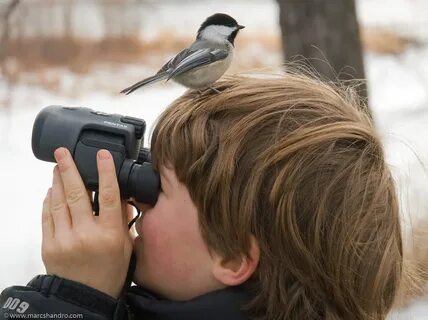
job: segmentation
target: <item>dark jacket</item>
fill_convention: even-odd
[[[120,319],[192,320],[201,319],[211,320],[220,319],[249,320],[248,315],[240,307],[249,301],[249,297],[241,287],[231,287],[206,294],[185,302],[176,302],[158,298],[140,287],[132,286],[118,301],[103,293],[80,283],[54,276],[40,275],[31,280],[27,286],[14,286],[4,289],[0,297],[0,319],[71,319],[87,319],[91,320]]]

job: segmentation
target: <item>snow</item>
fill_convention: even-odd
[[[26,284],[35,274],[45,273],[40,254],[41,236],[40,217],[42,201],[51,183],[53,164],[40,161],[33,156],[31,149],[31,129],[36,115],[46,105],[84,106],[105,112],[116,113],[142,118],[147,122],[146,142],[156,118],[167,105],[184,92],[184,88],[171,84],[157,84],[128,96],[113,94],[111,80],[114,74],[100,67],[87,75],[79,76],[59,70],[52,71],[51,77],[60,76],[60,95],[35,86],[19,84],[10,92],[0,75],[0,202],[4,206],[1,217],[0,246],[0,289],[16,284]],[[366,54],[365,61],[371,104],[378,130],[385,144],[387,159],[395,174],[400,191],[405,228],[408,233],[417,219],[428,219],[428,126],[428,45],[416,48],[412,48],[400,55],[386,55]],[[198,28],[200,18],[217,11],[226,11],[235,16],[237,20],[255,33],[262,31],[272,34],[278,34],[276,1],[257,1],[239,0],[227,3],[220,1],[191,3],[192,13],[189,19],[171,19],[171,16],[181,16],[191,2],[181,4],[170,2],[159,4],[153,7],[141,32],[142,38],[154,33],[153,25],[156,21],[165,27],[185,32]],[[423,40],[428,38],[428,0],[357,0],[359,20],[365,25],[388,27]],[[417,319],[428,319],[428,298],[421,298],[410,306],[391,315],[390,320]],[[114,80],[121,88],[133,82],[128,79],[151,72],[147,67],[126,66],[113,72],[127,75]],[[82,26],[89,23],[96,37],[101,33],[97,20],[90,21],[89,9],[84,16],[88,16]],[[1,109],[1,100],[10,93],[11,108]],[[245,3],[246,10],[241,10]]]
[[[416,300],[410,307],[404,309],[390,315],[388,320],[428,320],[428,298],[424,297],[426,298],[421,298]]]
[[[419,39],[428,39],[427,27],[428,23],[428,8],[426,0],[357,0],[357,11],[360,23],[367,26],[372,26],[386,28],[408,35],[412,35]]]

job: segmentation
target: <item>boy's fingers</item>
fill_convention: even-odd
[[[60,176],[59,171],[57,166],[55,166],[53,174],[53,179],[52,184],[50,204],[50,213],[57,233],[60,234],[67,232],[71,227],[71,219],[69,211],[67,205],[64,192],[64,187]]]
[[[99,180],[99,193],[100,215],[100,220],[103,221],[115,223],[122,223],[123,219],[121,212],[122,206],[121,207],[120,193],[116,173],[115,164],[109,151],[105,150],[100,150],[97,154],[97,161]]]
[[[85,187],[78,171],[69,151],[65,148],[58,148],[54,153],[56,161],[57,161],[64,188],[66,203],[70,209],[70,213],[73,224],[78,224],[86,222],[93,219],[91,204]]]
[[[43,242],[50,241],[54,236],[55,232],[53,220],[50,211],[51,191],[51,187],[48,191],[43,203],[42,216],[42,236]]]

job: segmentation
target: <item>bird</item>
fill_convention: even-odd
[[[196,39],[190,46],[180,52],[172,58],[154,75],[142,80],[123,90],[120,92],[127,95],[144,86],[163,80],[167,81],[171,79],[176,82],[188,88],[200,91],[210,88],[218,93],[218,90],[210,86],[215,82],[226,72],[230,65],[233,58],[234,46],[234,41],[239,31],[246,27],[239,24],[234,18],[227,14],[223,13],[215,13],[207,18],[198,29]]]

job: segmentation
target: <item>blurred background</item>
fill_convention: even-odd
[[[40,255],[41,233],[40,220],[42,201],[51,183],[53,164],[38,161],[31,152],[31,130],[36,115],[46,105],[84,106],[102,111],[144,118],[148,125],[146,144],[155,119],[169,104],[186,90],[171,82],[146,87],[128,96],[118,94],[122,89],[156,72],[166,61],[193,41],[198,28],[205,18],[216,12],[228,13],[246,27],[237,37],[235,58],[229,72],[284,72],[283,62],[305,59],[324,78],[331,81],[355,79],[367,79],[359,88],[359,93],[367,99],[370,111],[385,145],[388,161],[395,175],[400,194],[407,260],[419,276],[419,280],[409,283],[403,293],[405,303],[394,310],[390,319],[428,319],[428,230],[428,0],[277,0],[219,0],[215,1],[151,0],[0,0],[0,202],[2,206],[0,224],[0,290],[14,284],[26,284],[34,275],[45,272]]]

